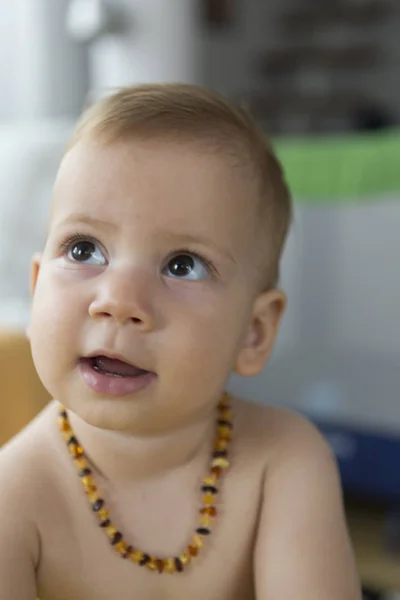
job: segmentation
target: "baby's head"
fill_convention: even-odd
[[[169,84],[126,88],[105,98],[85,113],[71,140],[57,176],[47,242],[42,255],[33,262],[33,302],[30,335],[34,360],[42,381],[52,395],[91,424],[105,428],[148,434],[169,430],[201,417],[217,402],[232,369],[245,377],[261,372],[272,350],[286,297],[277,288],[280,258],[291,218],[291,200],[280,167],[268,143],[247,114],[213,93],[193,86]],[[118,358],[145,371],[134,378],[129,367],[99,357],[103,356]]]

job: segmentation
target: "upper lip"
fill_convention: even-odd
[[[98,349],[84,356],[84,358],[91,358],[100,357],[100,356],[115,360],[118,360],[134,367],[140,369],[144,371],[148,371],[150,370],[143,367],[127,358],[125,355],[113,352],[108,351],[103,349]]]

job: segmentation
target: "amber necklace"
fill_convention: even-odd
[[[73,460],[89,503],[93,512],[98,518],[99,526],[103,529],[113,548],[122,558],[129,559],[134,563],[159,573],[166,572],[171,573],[182,572],[204,545],[204,539],[210,535],[213,518],[217,515],[216,503],[219,481],[224,470],[230,466],[227,458],[232,429],[232,414],[227,394],[224,394],[217,407],[217,432],[208,475],[203,479],[201,487],[202,501],[198,526],[190,542],[184,551],[178,556],[165,559],[157,558],[127,544],[122,534],[112,523],[104,500],[100,495],[96,486],[90,466],[83,449],[73,431],[65,408],[61,407],[58,420],[60,430]]]

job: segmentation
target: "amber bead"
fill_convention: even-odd
[[[210,493],[206,493],[203,498],[203,503],[206,504],[214,504],[215,500],[215,499],[214,495]]]
[[[108,511],[104,506],[97,512],[97,516],[98,516],[100,520],[105,521],[103,520],[108,519],[109,515]]]
[[[195,534],[192,539],[192,545],[198,548],[202,548],[204,545],[203,539],[201,535],[199,534]]]
[[[210,493],[214,495],[218,493],[218,489],[214,486],[210,485],[205,485],[201,488],[203,492]]]
[[[121,532],[117,531],[114,535],[111,540],[111,544],[114,545],[115,545],[122,541],[123,537]]]
[[[200,509],[200,513],[204,515],[208,515],[212,517],[216,516],[217,512],[215,506],[207,506]]]
[[[70,432],[71,432],[71,428],[68,422],[62,419],[60,419],[59,422],[59,426],[61,431],[65,433]],[[69,439],[70,435],[68,438]]]
[[[179,572],[182,572],[183,570],[183,566],[181,561],[179,557],[174,558],[176,570]]]
[[[125,558],[127,554],[127,545],[125,541],[123,540],[120,541],[114,545],[115,550]]]
[[[198,548],[192,545],[191,544],[188,548],[188,551],[189,553],[192,557],[197,556],[198,552]]]
[[[79,472],[79,477],[83,478],[88,476],[91,475],[92,475],[92,470],[86,467]]]
[[[145,565],[150,571],[154,571],[158,570],[157,567],[156,560],[154,557],[150,557],[150,559]]]
[[[200,527],[196,529],[196,531],[199,535],[204,536],[209,535],[211,532],[208,528],[204,527]]]
[[[94,486],[93,482],[92,478],[87,476],[83,476],[82,478],[81,476],[81,482],[84,487]]]
[[[219,458],[214,458],[212,462],[212,467],[217,466],[217,467],[226,468],[229,466],[229,462],[226,458],[222,457],[217,457]]]
[[[191,559],[191,557],[189,553],[188,552],[184,552],[178,556],[181,562],[184,566],[190,563]]]
[[[151,559],[149,555],[147,554],[143,554],[141,560],[139,561],[139,565],[141,566],[145,566]]]
[[[233,426],[231,422],[231,421],[223,419],[219,419],[217,423],[219,428],[225,427],[232,430]]]
[[[131,554],[134,552],[134,548],[130,545],[126,548],[125,554],[124,552],[123,557],[125,559],[130,558]]]
[[[95,484],[93,483],[92,483],[87,486],[84,486],[84,492],[87,494],[92,494],[97,491],[97,488]]]
[[[135,550],[130,553],[130,559],[134,562],[139,564],[143,557],[143,552],[139,550]]]
[[[213,518],[209,515],[204,515],[200,517],[199,522],[201,526],[209,528],[212,523]]]
[[[229,444],[229,441],[225,439],[218,439],[215,443],[215,450],[226,450]]]
[[[218,429],[218,437],[224,439],[231,440],[232,434],[232,432],[230,428],[226,426],[219,426]]]
[[[104,528],[108,528],[111,524],[111,523],[110,519],[105,519],[107,520],[101,521],[100,526],[100,527]]]
[[[164,567],[165,571],[171,574],[176,572],[176,567],[174,559],[170,558],[165,560],[164,561]]]
[[[225,450],[215,450],[213,453],[213,458],[224,457],[226,458],[228,453],[227,452],[226,448]]]
[[[231,408],[228,406],[222,406],[220,412],[220,416],[222,420],[226,420],[230,422],[232,421],[233,416]]]
[[[102,498],[98,498],[92,505],[92,509],[94,512],[98,512],[103,506],[104,505],[104,501]]]
[[[213,486],[215,486],[216,482],[216,478],[215,476],[212,476],[204,478],[203,483],[203,484]]]
[[[217,479],[221,476],[222,472],[222,471],[221,467],[216,466],[211,469],[211,471],[212,475],[216,477]]]
[[[85,459],[82,456],[75,459],[75,464],[78,469],[82,470],[86,468],[87,464]]]
[[[70,445],[69,443],[69,448],[71,455],[75,458],[80,458],[83,454],[84,452],[82,447],[78,445],[71,443]]]
[[[118,531],[115,526],[114,526],[111,524],[106,528],[106,532],[109,538],[112,539],[117,532]]]
[[[164,569],[164,561],[160,559],[156,559],[155,561],[156,567],[159,573],[162,573]]]
[[[95,491],[93,492],[89,492],[88,495],[88,499],[91,504],[93,504],[97,501],[99,497],[97,493]]]
[[[68,444],[68,449],[71,455],[74,457],[78,458],[79,456],[76,455],[76,450],[77,446],[74,444]]]
[[[226,406],[229,402],[229,394],[226,392],[225,392],[222,397],[219,404],[220,408],[222,406]]]

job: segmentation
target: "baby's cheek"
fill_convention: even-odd
[[[65,375],[70,371],[73,361],[76,357],[76,349],[74,345],[73,338],[74,329],[70,321],[65,321],[64,315],[56,309],[51,310],[47,305],[40,305],[33,315],[30,330],[31,347],[33,360],[40,379],[45,387],[52,397],[57,397],[59,390],[59,385]]]
[[[30,330],[32,346],[41,354],[50,354],[62,345],[67,343],[68,337],[70,336],[74,318],[74,303],[70,291],[65,291],[56,286],[49,286],[47,280],[42,280],[38,285],[33,299],[31,315],[31,323]]]

